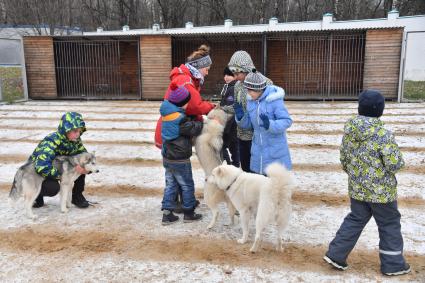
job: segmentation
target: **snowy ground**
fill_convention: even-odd
[[[89,131],[82,137],[89,151],[96,151],[101,172],[87,177],[87,197],[98,204],[85,210],[72,208],[68,214],[60,214],[58,197],[46,198],[46,206],[35,211],[40,217],[36,222],[24,217],[21,202],[13,209],[6,201],[0,202],[0,281],[82,281],[137,282],[141,281],[168,282],[363,282],[425,282],[425,219],[422,215],[425,204],[425,104],[388,104],[383,119],[396,134],[397,141],[402,148],[407,168],[398,174],[400,206],[405,255],[412,267],[411,274],[396,278],[387,278],[379,273],[378,236],[376,224],[372,220],[367,226],[354,250],[348,259],[349,269],[344,272],[335,271],[322,261],[322,256],[348,210],[347,178],[340,168],[338,147],[341,139],[344,121],[356,113],[356,103],[316,103],[288,102],[288,108],[295,122],[288,133],[297,186],[293,194],[294,210],[285,240],[285,252],[279,253],[272,250],[276,237],[273,227],[268,227],[262,249],[256,254],[249,254],[250,243],[241,246],[235,241],[242,234],[239,225],[227,226],[229,220],[224,206],[218,225],[209,231],[205,229],[212,215],[203,203],[197,211],[205,215],[201,222],[188,224],[180,222],[166,227],[162,227],[160,209],[164,180],[160,152],[153,146],[153,133],[158,115],[158,102],[122,102],[33,101],[14,105],[0,105],[0,198],[6,200],[16,169],[30,154],[39,140],[56,128],[61,114],[66,111],[77,111],[83,114]],[[202,199],[203,173],[195,156],[193,162],[196,193]],[[255,230],[252,222],[251,239]]]

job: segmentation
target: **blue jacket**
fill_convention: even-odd
[[[257,100],[253,100],[249,95],[247,98],[247,111],[240,121],[236,120],[239,126],[243,128],[253,128],[253,137],[251,149],[251,156],[250,167],[251,171],[261,174],[263,174],[266,167],[271,163],[277,161],[284,165],[288,170],[292,169],[291,159],[286,136],[286,131],[292,124],[292,120],[284,104],[283,98],[285,94],[283,89],[273,85],[266,87],[262,95]],[[266,114],[270,121],[269,129],[259,126],[263,123],[260,118],[260,114]]]
[[[184,114],[184,109],[173,104],[166,100],[164,100],[160,107],[160,111],[162,122],[161,136],[163,141],[162,146],[162,154],[164,158],[171,160],[188,160],[192,154],[192,147],[191,138],[200,134],[202,130],[203,123],[199,121],[193,121]]]

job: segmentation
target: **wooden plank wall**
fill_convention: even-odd
[[[402,43],[403,29],[389,29],[384,30],[368,30],[366,34],[366,39],[364,73],[364,78],[363,89],[376,89],[381,91],[386,98],[396,99],[398,91],[399,73]]]
[[[53,41],[52,37],[42,36],[33,36],[29,37],[24,37],[24,50],[26,70],[27,75],[28,93],[30,98],[37,98],[52,99],[57,98],[57,96],[54,56],[53,45]]]
[[[142,99],[149,99],[162,100],[170,82],[169,75],[172,66],[171,37],[169,36],[141,36],[140,40],[141,72],[142,95]]]

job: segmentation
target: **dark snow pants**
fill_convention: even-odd
[[[346,263],[346,259],[358,240],[362,231],[372,216],[373,216],[378,227],[379,237],[379,252],[381,264],[381,272],[386,273],[399,271],[405,268],[405,260],[403,256],[403,239],[401,233],[401,229],[400,220],[401,216],[398,210],[397,201],[389,203],[373,203],[358,201],[351,198],[351,212],[345,218],[335,237],[329,245],[329,249],[326,255],[336,261]]]

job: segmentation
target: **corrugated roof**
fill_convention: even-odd
[[[247,25],[233,25],[229,27],[224,25],[184,28],[162,29],[157,30],[149,29],[137,29],[126,31],[120,31],[85,32],[84,36],[116,36],[153,35],[169,35],[173,36],[200,35],[241,34],[249,34],[275,32],[293,32],[316,31],[356,30],[377,29],[383,29],[402,28],[405,26],[395,19],[393,20],[385,18],[383,19],[359,20],[353,21],[325,21],[325,19],[322,21],[298,22],[269,24]]]

